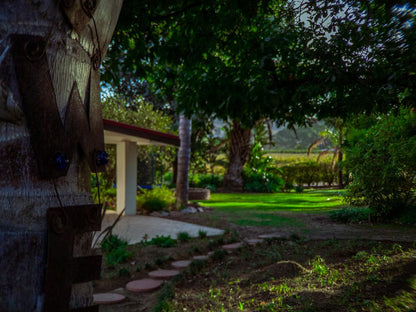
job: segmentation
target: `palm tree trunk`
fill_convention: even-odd
[[[16,0],[12,1],[0,1],[0,214],[0,269],[0,311],[43,311],[45,298],[44,285],[46,267],[47,231],[46,210],[51,207],[83,205],[91,203],[89,160],[74,146],[67,145],[65,141],[82,142],[84,147],[94,143],[79,135],[77,119],[91,124],[87,133],[94,137],[100,137],[100,127],[96,128],[95,121],[100,122],[101,118],[99,95],[99,81],[98,66],[105,53],[117,20],[122,1],[106,0],[88,2],[43,0],[34,1]],[[92,303],[92,285],[88,282],[73,285],[69,308],[85,307]],[[64,145],[70,160],[69,168],[50,168],[56,165],[43,155],[54,151],[54,147]],[[91,254],[91,234],[76,233],[73,254],[75,258]],[[83,109],[74,109],[74,102],[87,104]],[[61,126],[62,133],[56,132],[51,125],[55,123]],[[54,174],[55,170],[63,170],[62,174]],[[38,99],[48,99],[47,103]],[[60,139],[61,133],[65,143]]]
[[[188,197],[189,185],[188,181],[189,173],[189,169],[191,150],[191,121],[182,114],[181,113],[179,123],[179,129],[180,145],[178,153],[176,189],[176,208],[179,208],[184,205],[188,204]]]
[[[226,174],[223,181],[223,189],[228,191],[237,192],[241,192],[243,189],[243,179],[242,174],[244,166],[247,160],[248,156],[250,152],[250,147],[251,129],[247,129],[241,126],[241,125],[238,121],[234,120],[233,123],[233,127],[231,131],[231,136],[228,159],[229,157],[229,163]]]

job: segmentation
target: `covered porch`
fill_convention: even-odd
[[[104,127],[104,139],[106,144],[116,144],[116,170],[117,192],[117,213],[120,213],[125,208],[125,215],[136,215],[137,176],[137,146],[144,145],[169,146],[175,146],[179,147],[180,141],[178,136],[122,123],[107,119],[103,119]]]

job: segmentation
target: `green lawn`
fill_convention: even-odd
[[[239,225],[268,226],[278,227],[289,226],[301,227],[304,225],[294,217],[279,216],[279,212],[308,213],[324,213],[342,207],[342,191],[338,190],[306,190],[301,193],[273,193],[269,194],[247,193],[235,193],[231,194],[225,193],[217,193],[211,194],[211,200],[199,202],[203,206],[207,206],[215,208],[212,218],[215,219],[225,218],[229,221]]]

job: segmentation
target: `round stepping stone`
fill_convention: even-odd
[[[273,233],[275,234],[267,234],[259,235],[258,238],[260,239],[275,238],[280,238],[284,237],[283,235],[278,233]]]
[[[222,246],[222,248],[229,252],[231,252],[241,247],[243,244],[242,242],[238,242],[238,243],[229,244],[225,245]]]
[[[152,291],[157,289],[162,285],[162,281],[159,281],[151,279],[140,279],[142,280],[138,280],[132,281],[126,284],[126,288],[128,291],[135,292],[145,292]]]
[[[159,269],[155,271],[153,271],[148,273],[149,276],[156,279],[169,279],[175,276],[180,274],[180,272],[176,270],[169,270]]]
[[[209,255],[201,255],[197,256],[192,257],[194,258],[192,259],[197,260],[203,261],[209,259]]]
[[[249,245],[253,246],[257,244],[261,243],[265,240],[261,239],[247,239],[246,241]]]
[[[179,260],[181,261],[176,261],[171,263],[172,267],[179,269],[187,268],[190,265],[191,261],[189,260]]]
[[[108,304],[112,304],[120,302],[124,300],[125,298],[126,297],[120,294],[110,293],[96,293],[98,294],[93,294],[93,302],[97,304],[101,304],[103,305]]]

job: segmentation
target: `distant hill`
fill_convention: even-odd
[[[327,127],[322,123],[318,123],[310,127],[296,128],[296,133],[293,129],[283,128],[275,129],[273,132],[273,138],[274,146],[267,147],[267,149],[282,151],[288,150],[292,151],[296,150],[301,151],[307,150],[310,145],[320,137],[319,133]],[[323,148],[331,146],[330,142],[324,142],[324,144],[320,145],[319,148]]]
[[[296,133],[293,129],[289,129],[285,127],[275,128],[272,129],[273,138],[274,146],[269,146],[269,145],[265,147],[266,150],[289,151],[294,151],[305,152],[311,144],[315,141],[321,136],[318,134],[326,128],[323,122],[319,122],[310,127],[306,127],[296,128]],[[222,129],[224,127],[225,123],[217,119],[214,124],[215,124],[214,133],[217,137],[223,137],[226,135]],[[323,142],[325,143],[317,147],[322,149],[331,146],[331,142]]]

